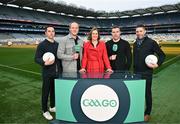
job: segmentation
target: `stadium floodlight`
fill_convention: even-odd
[[[70,14],[69,14],[66,16],[74,17],[74,15]]]
[[[178,12],[178,10],[170,10],[172,11],[167,11],[167,13],[171,13]]]
[[[24,6],[23,9],[32,10],[33,10],[33,8]]]
[[[62,15],[67,15],[64,13],[59,13]]]
[[[96,17],[88,16],[85,18],[94,19]]]
[[[165,12],[161,11],[159,12],[157,12],[153,13],[157,15],[158,14],[163,14]]]
[[[143,16],[153,15],[151,14],[153,13],[147,13],[143,14]]]
[[[106,19],[108,17],[96,17],[99,19]]]
[[[45,12],[45,10],[41,9],[36,9],[36,11]]]
[[[19,7],[18,5],[11,4],[7,4],[7,6],[12,7],[20,8]]]
[[[53,11],[48,11],[48,13],[56,14],[55,13],[57,12]]]
[[[122,16],[119,18],[129,18],[131,16]]]
[[[79,15],[75,17],[81,18],[84,18],[84,16],[81,16]]]
[[[108,19],[116,19],[120,17],[118,17],[108,17]]]
[[[138,17],[142,15],[138,14],[137,15],[133,15],[130,17]]]

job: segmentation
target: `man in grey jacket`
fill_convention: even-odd
[[[67,73],[72,72],[78,72],[80,70],[81,66],[82,51],[83,47],[83,42],[79,36],[78,37],[79,28],[79,24],[75,22],[71,22],[73,23],[70,23],[69,28],[70,33],[67,36],[63,37],[59,43],[58,49],[57,52],[57,57],[62,60],[62,62],[63,72]]]

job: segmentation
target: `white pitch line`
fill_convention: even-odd
[[[166,64],[179,57],[180,57],[180,55],[176,56],[164,62],[163,64]]]
[[[165,61],[162,65],[166,64],[179,57],[180,57],[180,55],[176,56],[172,58],[167,61]],[[159,72],[157,74],[153,74],[155,77]]]
[[[1,67],[10,68],[11,69],[20,71],[29,73],[37,75],[41,75],[41,73],[31,71],[17,68],[14,67],[1,64],[0,65]],[[179,57],[180,57],[180,55],[179,55],[175,57],[174,57],[163,63],[164,64],[168,63],[173,60]]]
[[[27,70],[16,68],[14,67],[1,64],[0,65],[2,67],[3,67],[11,69],[20,71],[29,73],[37,75],[42,75],[40,73]]]

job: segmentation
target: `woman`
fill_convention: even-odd
[[[84,43],[84,50],[83,54],[82,63],[80,71],[81,73],[86,72],[92,72],[103,73],[104,71],[108,72],[112,72],[112,71],[109,60],[107,54],[107,52],[105,44],[103,41],[100,41],[100,35],[98,30],[95,26],[90,32],[88,39],[88,42]]]

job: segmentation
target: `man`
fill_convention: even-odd
[[[81,62],[82,54],[83,42],[79,36],[78,37],[79,28],[79,24],[75,22],[72,22],[69,26],[69,31],[71,32],[60,41],[61,45],[58,46],[58,49],[57,54],[58,58],[62,60],[63,73],[64,72],[68,73],[71,72],[78,72],[81,68]]]
[[[126,71],[130,69],[132,61],[132,56],[130,44],[126,41],[121,38],[120,36],[121,32],[119,27],[118,26],[114,26],[113,28],[112,26],[112,39],[110,41],[106,42],[106,46],[108,54],[108,55],[112,69],[112,70],[117,71]]]
[[[134,72],[142,75],[142,78],[146,80],[146,92],[145,94],[146,106],[144,119],[145,121],[149,121],[152,108],[152,91],[151,93],[152,81],[153,69],[154,69],[160,66],[163,62],[165,58],[165,54],[164,53],[160,48],[156,42],[148,37],[146,34],[146,30],[144,25],[138,25],[136,28],[136,34],[137,38],[134,44],[133,43],[133,48],[134,66]],[[157,64],[150,64],[146,65],[145,60],[146,57],[151,54],[155,54],[158,56],[158,60]]]
[[[48,120],[52,120],[53,118],[49,111],[51,112],[55,112],[55,103],[54,86],[54,80],[57,76],[57,75],[61,69],[61,64],[60,60],[58,60],[56,56],[58,45],[58,43],[54,40],[55,32],[54,28],[51,26],[47,26],[45,30],[45,34],[47,38],[38,45],[35,56],[35,62],[42,66],[42,77],[43,81],[42,88],[42,106],[43,116]],[[42,58],[45,52],[50,52],[55,55],[55,60],[53,60],[47,59],[45,62]],[[50,107],[48,112],[48,107],[47,102],[48,104],[48,97],[50,93]]]

